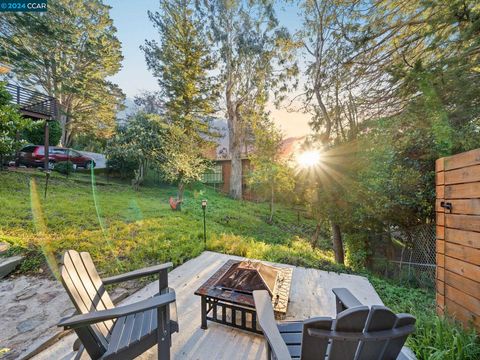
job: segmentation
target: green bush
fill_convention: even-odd
[[[366,245],[368,238],[366,234],[358,233],[356,234],[347,234],[345,237],[346,259],[346,264],[351,268],[356,271],[361,271],[365,269],[366,262],[368,254],[366,247]]]
[[[23,133],[25,139],[30,143],[37,145],[44,145],[45,136],[44,121],[35,121]],[[49,146],[56,146],[60,141],[62,133],[61,124],[57,121],[51,121],[49,124]]]
[[[72,141],[71,147],[77,149],[85,151],[100,153],[104,153],[105,151],[107,141],[105,138],[97,137],[91,134],[77,134]]]
[[[129,178],[134,178],[134,171],[138,169],[138,162],[116,153],[107,153],[107,167],[110,174],[118,174],[122,179]]]
[[[55,163],[54,170],[62,174],[68,175],[69,174],[73,173],[75,170],[75,168],[72,162],[70,161],[65,161],[63,162]]]

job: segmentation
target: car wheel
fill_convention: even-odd
[[[54,170],[55,166],[55,162],[53,161],[49,161],[48,166],[48,170]]]
[[[87,163],[86,161],[84,168],[88,170],[90,170],[93,166],[94,168],[94,165],[92,161],[88,161]]]

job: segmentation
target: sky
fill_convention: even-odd
[[[159,90],[156,80],[148,70],[143,53],[138,47],[144,43],[145,39],[158,39],[158,35],[147,15],[147,10],[155,11],[158,7],[159,0],[106,0],[105,3],[111,6],[111,16],[117,29],[117,35],[122,44],[122,50],[124,58],[121,71],[110,79],[119,85],[129,99],[145,90],[150,91]],[[298,137],[311,133],[308,124],[309,116],[298,112],[289,112],[284,109],[276,109],[273,105],[269,105],[271,115],[277,125],[284,133],[285,137]],[[287,27],[293,32],[300,26],[300,20],[294,7],[277,7],[277,14],[281,24]]]

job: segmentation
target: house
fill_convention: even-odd
[[[212,186],[217,190],[226,194],[228,194],[230,190],[231,162],[231,160],[227,158],[223,159],[219,158],[213,160],[214,164],[212,170],[204,174],[202,181],[203,182]],[[248,175],[251,170],[250,160],[245,157],[242,160],[242,188],[243,198],[247,200],[253,200],[255,197],[253,193],[249,187],[247,183],[247,179]]]
[[[206,156],[214,162],[213,168],[208,172],[203,175],[202,182],[212,186],[217,190],[227,194],[230,192],[231,161],[228,149],[228,132],[224,131],[222,133],[223,136],[219,138],[216,149],[211,149]],[[247,200],[253,200],[258,198],[254,193],[247,183],[248,174],[251,172],[252,168],[249,155],[253,150],[251,147],[246,147],[242,154],[242,188],[243,198]],[[292,158],[292,155],[298,152],[301,147],[301,144],[305,141],[305,137],[291,137],[285,139],[282,144],[280,152],[282,157],[286,159]]]

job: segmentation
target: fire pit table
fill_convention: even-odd
[[[259,262],[229,260],[194,293],[201,297],[201,329],[207,329],[207,320],[256,333],[262,333],[257,326],[255,307],[252,292],[256,290],[266,290],[270,293],[276,317],[280,319],[286,315],[293,269],[284,267],[275,267]]]

